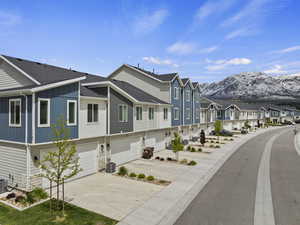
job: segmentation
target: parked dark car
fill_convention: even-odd
[[[300,118],[299,120],[295,120],[296,125],[297,124],[300,124]]]
[[[280,124],[284,125],[293,125],[293,122],[289,121],[285,121]]]
[[[230,137],[233,136],[233,133],[227,130],[224,129],[220,131],[220,136],[226,136]],[[214,130],[210,132],[210,135],[216,135],[216,133]]]

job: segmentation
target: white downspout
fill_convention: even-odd
[[[34,92],[32,95],[32,143],[35,144],[35,133],[36,129],[35,124],[36,115],[35,117],[36,110],[36,103],[35,101],[36,95]]]

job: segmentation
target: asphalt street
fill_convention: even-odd
[[[178,225],[266,225],[264,224],[255,224],[254,217],[256,207],[268,207],[275,214],[262,216],[273,216],[276,225],[300,225],[300,158],[297,154],[294,145],[294,136],[292,128],[282,128],[284,129],[273,130],[255,137],[247,142],[236,151],[219,170],[192,202],[180,217],[175,224]],[[266,190],[270,189],[270,195],[269,204],[265,204],[264,200],[256,199],[257,191],[257,183],[263,181],[258,187],[266,185]],[[268,146],[265,145],[269,142],[271,147],[270,156],[266,164],[262,157]],[[265,171],[267,166],[268,173],[261,172],[263,178],[258,181],[258,173],[261,166]],[[271,187],[265,184],[264,180],[270,180]]]

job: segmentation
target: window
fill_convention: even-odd
[[[149,106],[148,112],[148,116],[149,120],[153,120],[154,118],[154,108],[150,107]]]
[[[128,107],[129,106],[125,105],[122,104],[118,106],[118,112],[119,122],[128,122]]]
[[[187,102],[190,102],[190,90],[186,90],[186,96]]]
[[[21,99],[10,99],[9,102],[9,126],[20,127],[21,125]]]
[[[190,119],[190,115],[191,113],[190,108],[186,108],[186,119],[190,120],[188,119]]]
[[[179,97],[179,88],[178,87],[174,87],[174,99],[178,99]]]
[[[39,98],[38,103],[38,127],[50,127],[50,99],[45,99]]]
[[[163,112],[163,116],[164,120],[168,120],[168,108],[164,108]]]
[[[136,120],[142,120],[142,107],[141,106],[137,106],[136,109]]]
[[[98,104],[88,104],[87,122],[90,123],[97,123],[98,121]]]
[[[179,120],[179,109],[178,108],[174,108],[174,120]]]
[[[72,126],[77,124],[77,101],[73,100],[68,100],[67,103],[67,116],[68,114],[67,121],[67,125]]]

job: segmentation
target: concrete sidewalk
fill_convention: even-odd
[[[281,128],[283,127],[273,127],[275,128],[262,129],[254,133],[249,134],[235,140],[232,144],[223,146],[221,149],[212,153],[208,156],[210,160],[201,163],[189,169],[168,186],[157,193],[140,207],[133,211],[118,223],[118,225],[171,225],[175,223],[178,218],[192,201],[214,175],[222,166],[230,156],[249,140],[254,137],[265,132]]]

